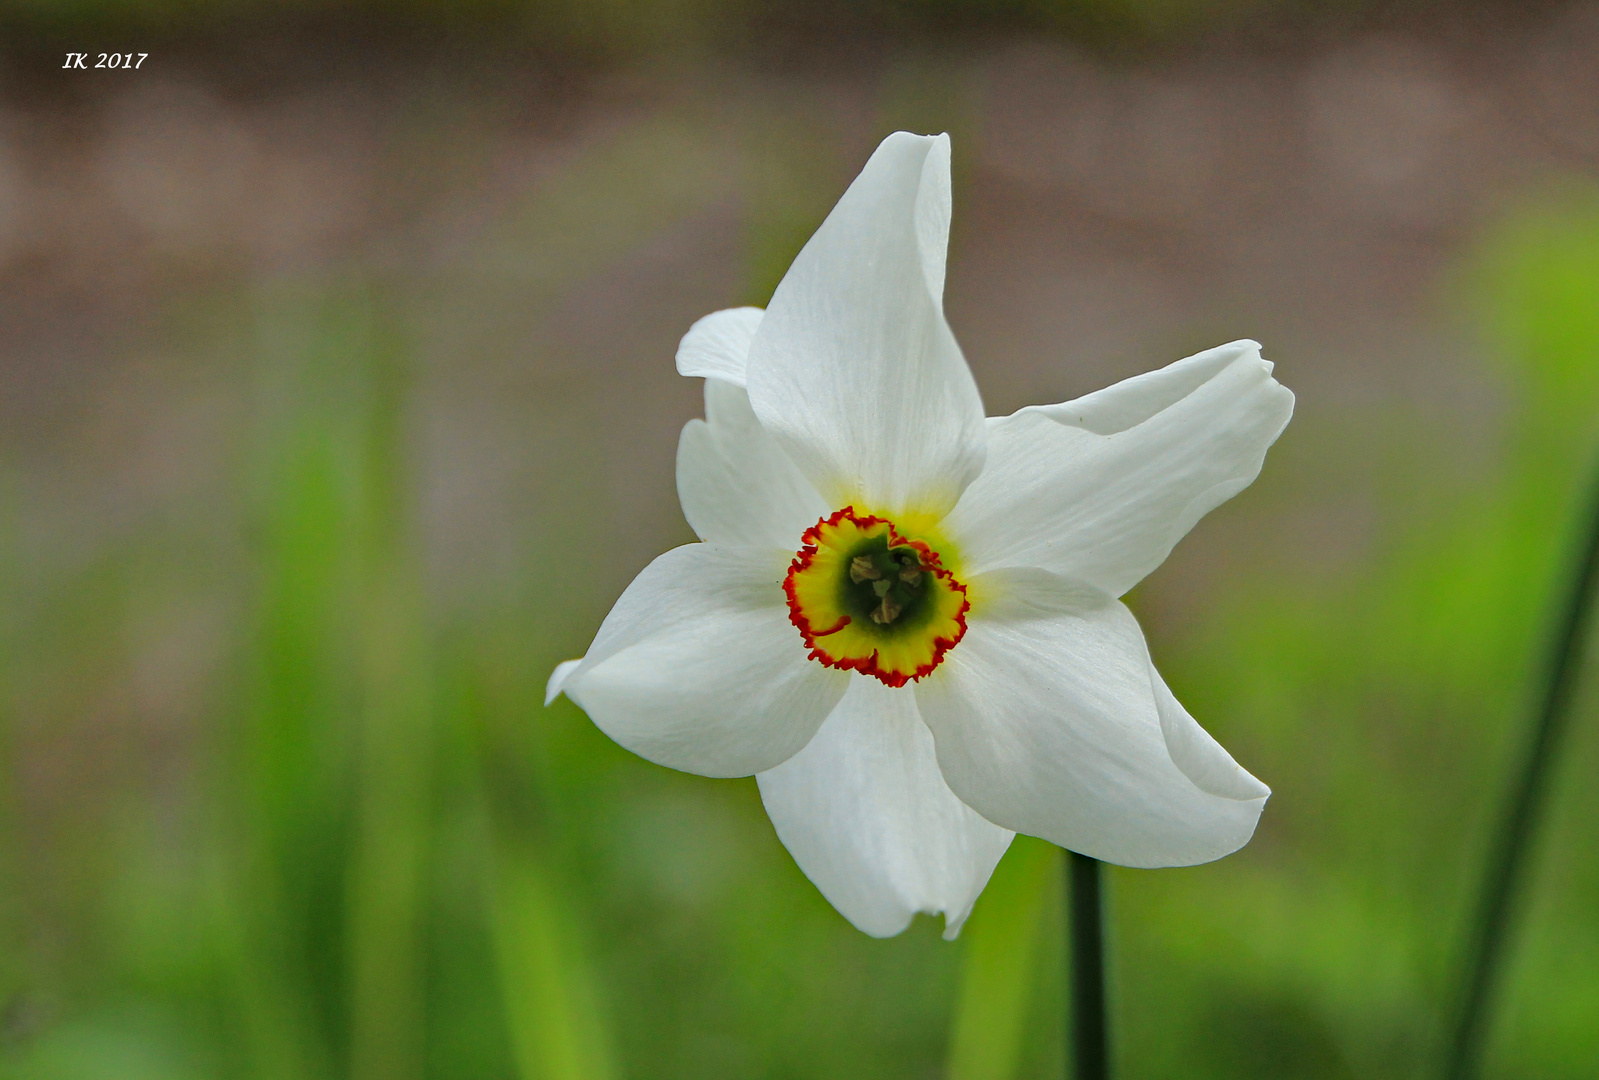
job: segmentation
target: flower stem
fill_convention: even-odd
[[[1597,469],[1589,522],[1549,658],[1543,694],[1523,769],[1512,790],[1506,814],[1486,869],[1457,1024],[1443,1074],[1449,1080],[1471,1080],[1480,1072],[1482,1043],[1488,1027],[1491,1000],[1509,934],[1512,903],[1546,791],[1550,767],[1569,720],[1591,620],[1595,589],[1599,582],[1599,473]]]
[[[1071,1023],[1073,1074],[1074,1080],[1109,1080],[1109,1062],[1106,1008],[1101,866],[1096,859],[1069,851],[1069,894],[1068,898],[1070,951]]]

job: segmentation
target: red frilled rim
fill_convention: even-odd
[[[902,537],[889,519],[857,513],[853,506],[847,506],[816,522],[801,535],[802,545],[792,561],[784,582],[790,621],[799,631],[812,659],[832,668],[855,671],[871,676],[891,687],[899,688],[928,674],[938,666],[949,649],[959,642],[967,630],[966,615],[970,608],[965,586],[943,567],[938,553],[922,541]],[[813,626],[798,602],[794,583],[796,576],[811,566],[818,552],[824,528],[837,525],[846,520],[863,529],[887,524],[889,548],[910,546],[920,553],[923,568],[944,581],[961,596],[961,606],[952,618],[958,628],[952,636],[932,638],[933,653],[929,661],[908,672],[881,667],[877,649],[865,657],[833,656],[817,641],[842,631],[853,620],[846,614],[831,626],[819,629]]]

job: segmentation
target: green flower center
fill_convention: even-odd
[[[928,612],[922,611],[932,570],[923,564],[922,553],[912,545],[889,547],[887,535],[866,539],[850,552],[846,575],[840,582],[840,606],[857,621],[867,620],[881,627],[918,625]]]

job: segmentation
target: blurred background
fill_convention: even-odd
[[[1599,441],[1599,4],[1349,0],[393,0],[3,0],[0,4],[0,1076],[22,1080],[634,1080],[1064,1077],[1060,852],[1019,838],[956,944],[929,918],[887,942],[852,930],[804,879],[775,838],[751,780],[713,781],[655,767],[613,746],[568,702],[540,703],[551,665],[582,652],[611,601],[656,553],[690,539],[672,485],[676,433],[701,410],[700,385],[673,372],[677,338],[709,310],[762,301],[884,133],[951,131],[957,192],[946,305],[992,414],[1073,396],[1235,337],[1257,337],[1300,405],[1256,485],[1208,517],[1131,599],[1166,677],[1197,717],[1275,793],[1251,846],[1209,867],[1110,873],[1115,1039],[1121,1076],[1257,1079],[1429,1077],[1438,1068],[1487,842],[1524,747],[1537,676]],[[1585,693],[1558,761],[1486,1056],[1489,1077],[1591,1078],[1599,1066],[1599,695]],[[91,68],[111,51],[149,54],[136,71]]]

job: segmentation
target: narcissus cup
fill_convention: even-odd
[[[684,514],[702,542],[667,551],[641,572],[605,619],[585,657],[559,665],[549,681],[549,699],[563,692],[619,744],[662,765],[720,778],[754,774],[778,835],[809,878],[846,918],[869,935],[898,934],[917,912],[944,913],[947,938],[956,934],[1015,832],[1029,833],[1102,860],[1135,867],[1188,865],[1220,858],[1248,842],[1269,792],[1193,720],[1154,669],[1140,627],[1118,598],[1154,569],[1199,518],[1252,482],[1294,403],[1252,340],[1223,345],[1078,399],[989,418],[941,308],[950,210],[949,139],[899,133],[886,138],[786,274],[767,307],[717,311],[692,326],[676,354],[679,373],[705,379],[706,419],[689,421],[678,444],[677,481]]]

